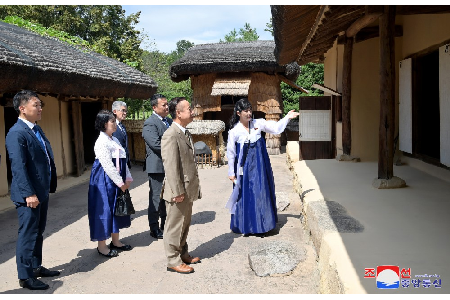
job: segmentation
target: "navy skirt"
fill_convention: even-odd
[[[243,167],[243,174],[241,178],[241,188],[236,205],[235,213],[231,215],[230,229],[235,233],[252,234],[265,233],[275,228],[278,220],[277,215],[275,188],[273,174],[264,138],[260,138],[259,140],[253,143],[246,143],[243,147]],[[237,153],[236,157],[239,157],[240,143],[236,144]],[[235,174],[238,174],[237,158],[235,161]]]
[[[111,237],[111,233],[119,233],[119,229],[129,227],[131,224],[131,220],[130,216],[123,216],[119,217],[114,215],[116,200],[117,195],[120,189],[106,174],[98,159],[96,159],[92,167],[89,186],[88,199],[88,213],[90,232],[90,237],[91,241],[101,241],[106,240]],[[120,158],[120,172],[124,182],[126,179],[126,158]],[[115,159],[113,159],[114,166],[116,164]]]

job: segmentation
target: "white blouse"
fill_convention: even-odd
[[[126,153],[124,149],[121,145],[117,138],[113,137],[109,137],[105,132],[100,132],[99,136],[95,143],[94,150],[96,158],[98,159],[106,174],[118,187],[121,187],[124,183],[121,175],[120,174],[119,165],[116,169],[112,160],[115,158],[126,158]],[[131,174],[127,165],[126,168],[126,181],[133,181]]]
[[[234,164],[236,157],[236,142],[241,145],[241,150],[244,143],[250,141],[250,143],[254,143],[261,138],[261,131],[272,134],[278,134],[282,133],[285,129],[290,120],[287,114],[285,117],[277,122],[275,121],[268,121],[264,119],[256,119],[251,121],[249,129],[249,133],[240,121],[233,128],[229,130],[228,137],[227,147],[228,171],[228,176],[235,176],[234,168]]]

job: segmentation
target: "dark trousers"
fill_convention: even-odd
[[[33,277],[33,269],[38,268],[42,263],[43,233],[46,227],[48,204],[48,198],[46,201],[42,202],[35,208],[29,208],[26,203],[16,204],[16,210],[18,214],[19,227],[16,251],[16,261],[19,279],[27,279]]]
[[[161,227],[164,228],[167,213],[166,212],[165,202],[160,197],[163,182],[165,174],[163,173],[148,173],[149,183],[149,197],[148,218],[150,230],[157,230],[159,226],[159,217],[161,220]]]

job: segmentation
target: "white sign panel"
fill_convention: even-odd
[[[331,141],[331,110],[300,110],[299,123],[299,141]]]

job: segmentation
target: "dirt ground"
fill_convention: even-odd
[[[274,173],[277,193],[283,193],[289,197],[290,204],[285,211],[279,213],[279,221],[275,230],[269,237],[261,238],[252,236],[248,237],[232,233],[229,228],[230,215],[224,207],[233,188],[227,177],[227,166],[199,169],[203,198],[194,203],[192,220],[188,240],[191,255],[202,258],[202,263],[193,265],[195,272],[187,275],[167,272],[162,240],[156,240],[150,237],[147,218],[148,196],[148,183],[147,175],[140,166],[135,166],[131,169],[134,180],[131,190],[132,198],[136,211],[130,228],[123,229],[120,234],[122,242],[132,245],[134,249],[128,252],[121,252],[117,258],[108,259],[100,256],[96,249],[96,243],[89,240],[89,231],[87,213],[87,202],[88,182],[83,183],[50,196],[50,203],[47,226],[45,234],[43,264],[46,268],[61,270],[61,276],[41,279],[50,285],[50,289],[43,291],[32,291],[19,287],[15,259],[15,251],[17,235],[17,215],[14,209],[0,213],[0,269],[3,277],[0,281],[0,294],[24,294],[29,293],[44,294],[185,294],[314,294],[318,292],[319,276],[316,259],[316,254],[309,237],[301,222],[301,200],[292,188],[292,175],[286,164],[286,154],[270,156]],[[255,246],[273,240],[289,241],[306,250],[306,260],[298,265],[289,275],[261,277],[255,275],[249,265],[248,254]]]

